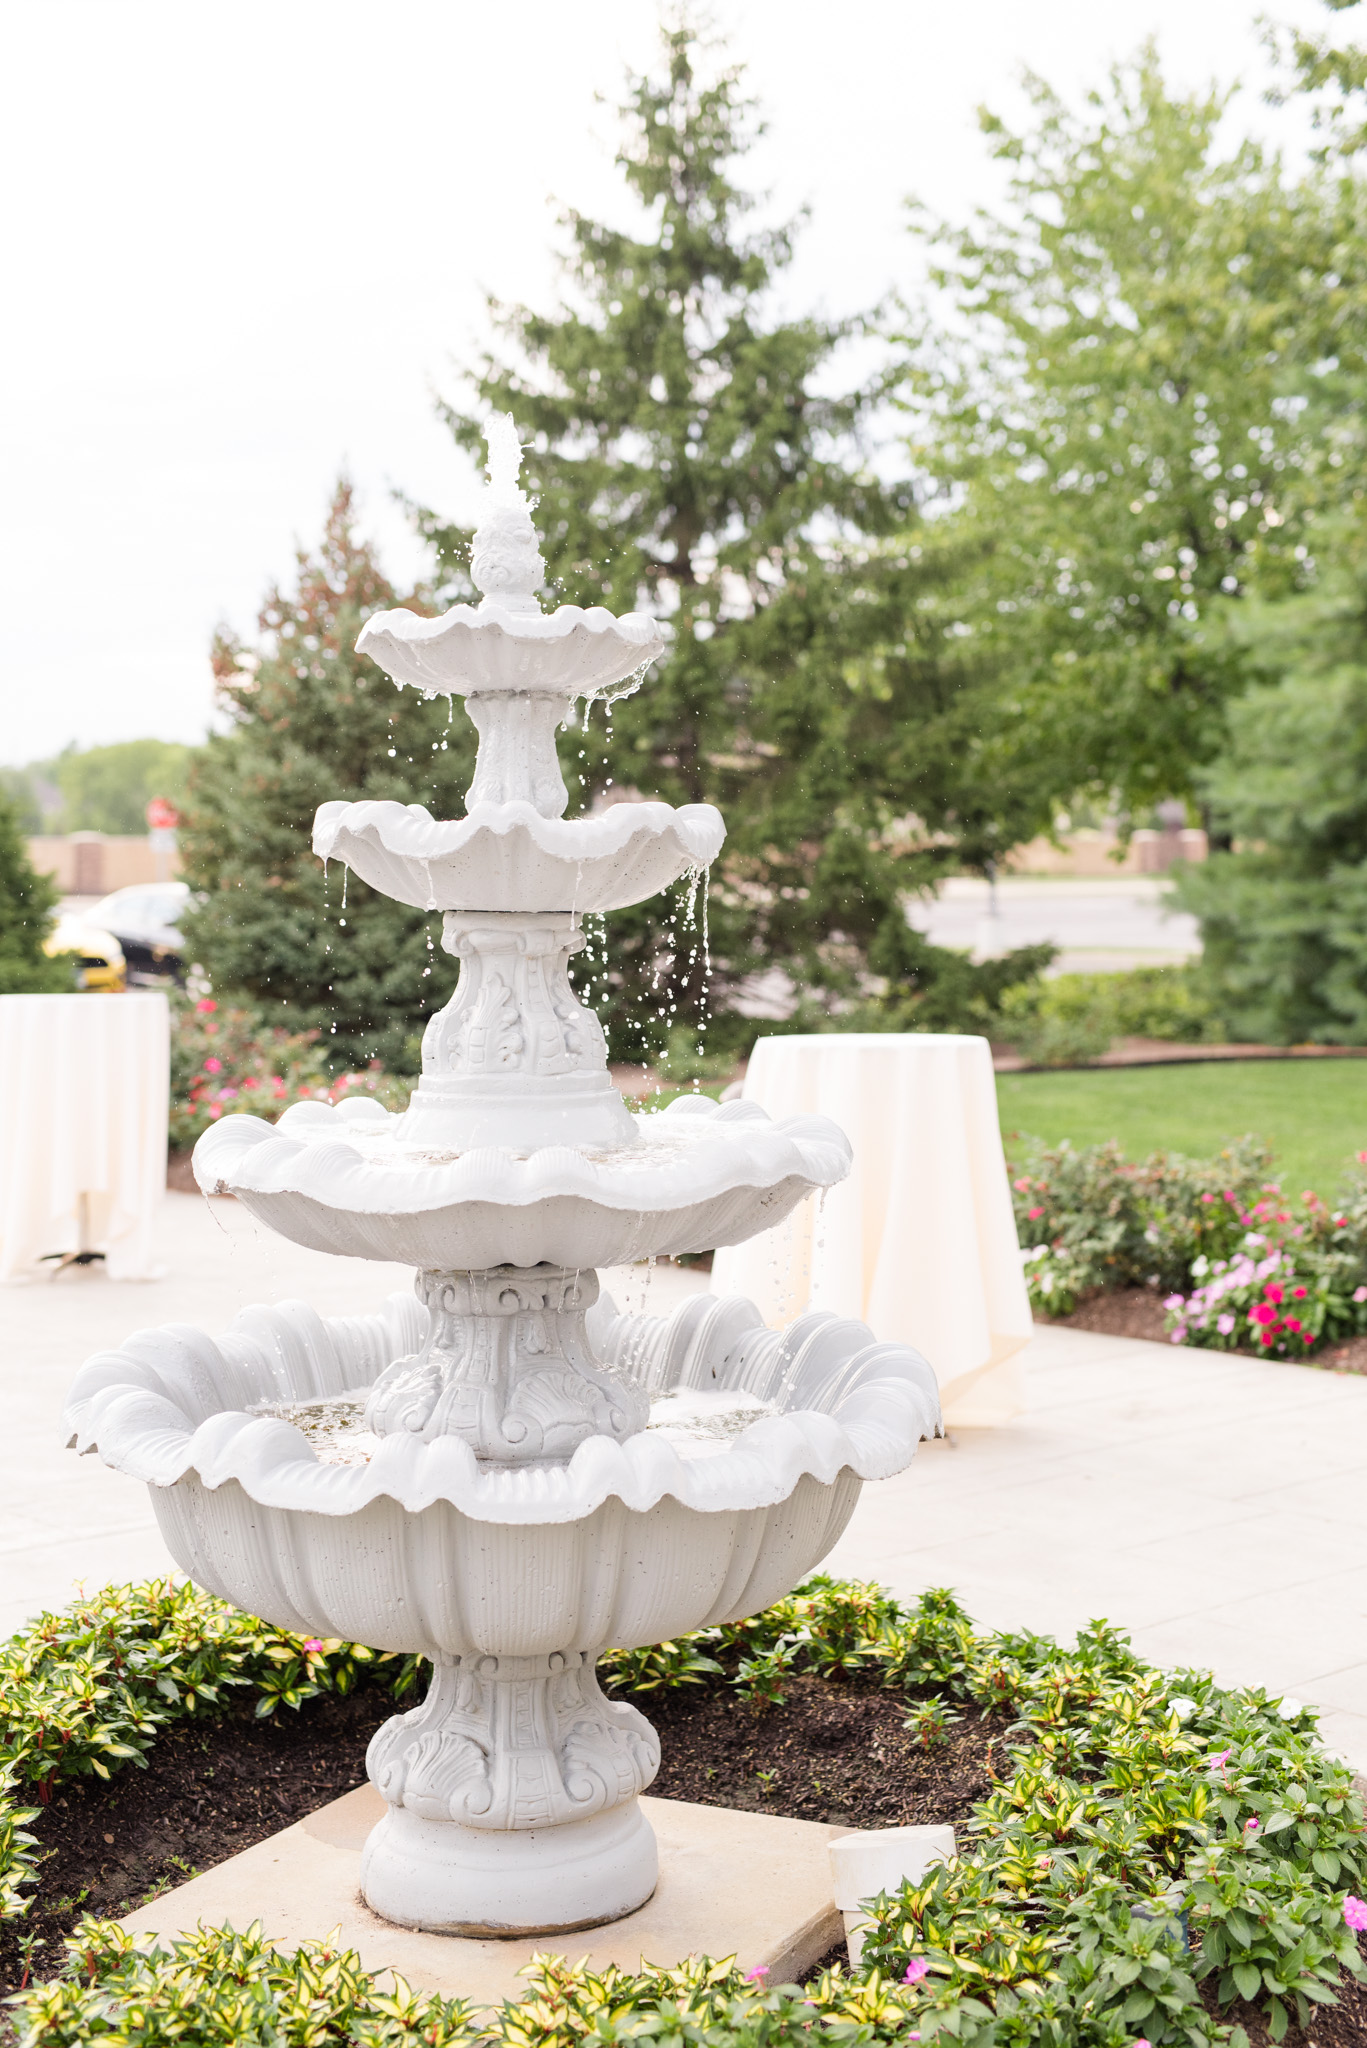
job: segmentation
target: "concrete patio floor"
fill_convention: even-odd
[[[882,1580],[903,1596],[948,1584],[980,1623],[1071,1636],[1083,1622],[1103,1614],[1158,1663],[1209,1666],[1228,1684],[1262,1684],[1321,1706],[1325,1740],[1367,1771],[1367,1379],[1044,1327],[1025,1353],[1029,1408],[1007,1429],[966,1431],[923,1449],[904,1476],[867,1489],[828,1569]],[[59,1413],[70,1378],[85,1357],[150,1324],[189,1320],[217,1333],[248,1303],[303,1296],[325,1313],[362,1312],[411,1279],[407,1269],[312,1254],[272,1237],[236,1204],[168,1193],[161,1223],[167,1277],[138,1285],[80,1273],[0,1291],[0,1394],[9,1423],[0,1447],[0,1633],[87,1587],[171,1568],[143,1487],[60,1448]],[[658,1313],[707,1281],[693,1270],[662,1269],[651,1279],[649,1309]],[[625,1307],[627,1291],[619,1275],[603,1277]]]

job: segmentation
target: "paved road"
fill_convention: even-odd
[[[1199,929],[1190,914],[1168,909],[1166,884],[1158,877],[1123,876],[1114,878],[1044,879],[1011,876],[997,884],[999,923],[990,948],[983,947],[989,899],[987,883],[972,877],[950,878],[935,901],[913,906],[910,920],[938,944],[979,952],[1052,941],[1063,950],[1054,971],[1099,971],[1179,961],[1200,952]]]

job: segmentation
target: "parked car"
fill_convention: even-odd
[[[178,924],[189,902],[190,887],[181,881],[127,886],[104,898],[89,914],[89,922],[110,932],[120,945],[126,965],[126,976],[129,986],[160,986],[169,981],[184,982],[183,944]]]
[[[126,985],[126,966],[124,954],[118,939],[87,912],[69,912],[61,917],[44,944],[44,951],[50,957],[74,955],[75,987],[80,992],[122,992]]]

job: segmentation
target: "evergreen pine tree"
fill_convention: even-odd
[[[71,956],[47,957],[42,948],[50,930],[59,893],[50,878],[34,870],[21,832],[19,814],[10,802],[0,798],[0,994],[69,992],[75,988]]]
[[[948,959],[907,929],[904,896],[951,863],[985,864],[1041,821],[983,770],[983,695],[992,682],[973,649],[948,636],[936,599],[948,572],[937,549],[907,539],[911,486],[881,481],[860,454],[860,435],[886,391],[879,377],[833,397],[834,356],[861,323],[775,317],[772,291],[791,255],[791,228],[746,231],[751,202],[730,173],[756,131],[736,70],[701,79],[688,29],[665,33],[663,75],[631,80],[619,163],[641,216],[639,234],[569,214],[569,301],[552,315],[494,305],[499,344],[473,379],[479,407],[446,412],[457,443],[478,453],[486,409],[512,412],[529,446],[525,471],[557,600],[653,612],[668,623],[673,647],[647,687],[569,739],[565,769],[588,806],[635,795],[722,806],[730,832],[710,893],[714,1009],[759,969],[783,968],[815,1017],[833,997],[856,997],[880,973],[904,999],[903,1023]],[[644,1056],[695,1021],[703,1002],[703,946],[659,900],[610,917],[605,971],[593,986],[617,1058]],[[461,596],[470,533],[424,513],[422,521]],[[728,1043],[748,1030],[735,1018]]]
[[[295,590],[271,589],[258,619],[264,644],[255,650],[222,633],[213,649],[218,698],[231,723],[209,739],[196,764],[181,839],[186,878],[205,893],[185,924],[188,947],[218,988],[247,994],[275,1024],[323,1032],[343,1065],[378,1057],[399,1071],[416,1069],[416,1039],[428,1010],[444,1001],[455,981],[456,963],[440,951],[440,917],[394,903],[334,866],[327,876],[311,851],[311,826],[318,804],[336,797],[424,802],[437,816],[456,816],[473,767],[474,731],[460,713],[397,688],[353,648],[366,617],[399,603],[427,610],[422,594],[401,596],[386,581],[368,544],[355,533],[351,488],[343,481],[335,493],[318,553],[300,552]]]

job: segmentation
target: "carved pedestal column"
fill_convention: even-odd
[[[367,1771],[390,1810],[366,1843],[361,1886],[373,1911],[405,1924],[471,1935],[562,1931],[620,1916],[648,1899],[658,1876],[654,1838],[635,1801],[659,1769],[659,1743],[651,1726],[631,1705],[606,1701],[598,1686],[591,1654],[572,1650],[547,1656],[454,1658],[437,1663],[428,1697],[420,1707],[385,1723],[368,1746]]]
[[[422,1077],[405,1117],[406,1138],[457,1152],[493,1144],[526,1153],[552,1145],[603,1146],[637,1143],[635,1124],[607,1071],[605,1042],[597,1017],[577,999],[568,975],[569,958],[587,942],[572,913],[515,914],[458,911],[445,913],[442,945],[461,960],[460,980],[450,1002],[430,1020],[423,1038]]]
[[[381,1435],[409,1431],[429,1440],[448,1434],[462,1438],[480,1457],[510,1463],[569,1457],[582,1441],[596,1434],[622,1439],[646,1427],[648,1395],[595,1361],[585,1326],[585,1314],[599,1296],[598,1279],[592,1271],[574,1273],[546,1264],[527,1269],[505,1266],[472,1273],[419,1272],[414,1283],[429,1312],[428,1334],[420,1352],[389,1365],[372,1389],[365,1413],[366,1426]]]

